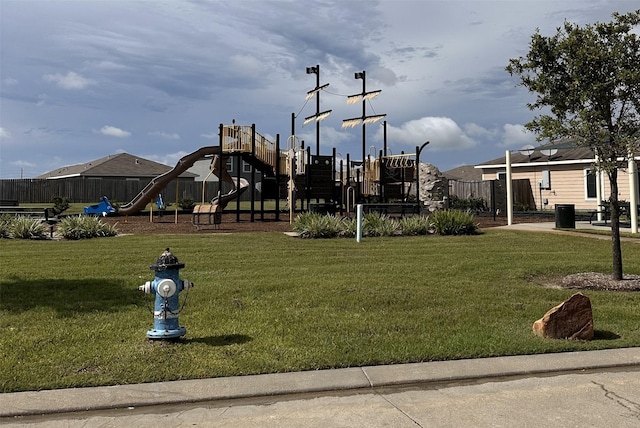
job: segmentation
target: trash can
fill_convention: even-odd
[[[556,228],[570,228],[575,229],[575,205],[571,204],[555,204],[555,222]]]

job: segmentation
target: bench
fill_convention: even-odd
[[[20,216],[31,217],[46,218],[47,214],[46,211],[50,208],[42,207],[6,206],[0,206],[0,215]]]
[[[603,210],[591,210],[587,212],[589,215],[589,224],[592,224],[592,221],[600,214],[602,214],[604,218],[604,222],[606,226],[607,222],[607,221],[610,217],[610,211],[607,209]]]
[[[598,210],[588,211],[589,215],[589,223],[591,224],[593,219],[599,214],[603,214],[605,226],[608,220],[610,220],[611,216],[611,212],[609,203],[600,205]],[[626,216],[631,217],[631,207],[629,203],[621,203],[619,209],[620,207],[620,216]],[[637,206],[637,211],[640,216],[640,205]]]
[[[221,220],[222,209],[219,205],[205,204],[207,205],[197,205],[193,208],[192,217],[192,222],[195,226],[202,224],[200,216],[206,216],[207,220],[206,224],[213,224],[219,227]]]

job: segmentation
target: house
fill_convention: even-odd
[[[443,172],[443,175],[450,181],[466,181],[470,182],[482,180],[482,171],[476,168],[472,165],[463,165]]]
[[[29,185],[43,194],[38,198],[45,200],[54,196],[63,196],[68,198],[72,201],[85,202],[97,201],[103,196],[107,196],[111,201],[125,202],[130,201],[153,179],[171,170],[172,167],[137,156],[126,153],[119,153],[80,164],[61,167],[41,175],[30,181]],[[178,191],[181,197],[192,197],[200,193],[195,191],[194,179],[197,175],[187,171],[178,176],[179,187],[176,191],[175,180],[167,186],[167,194],[164,199],[172,201]]]
[[[126,153],[119,153],[81,164],[66,166],[50,171],[35,178],[38,179],[63,179],[75,177],[81,177],[88,180],[92,179],[115,178],[130,180],[149,180],[172,169],[166,165]],[[196,174],[184,173],[179,177],[193,179]]]
[[[594,167],[595,158],[593,152],[588,147],[578,147],[570,140],[564,140],[533,147],[528,147],[510,155],[512,179],[528,179],[537,209],[554,209],[557,204],[573,204],[576,209],[597,210],[602,201],[609,199],[610,187],[606,173],[596,171]],[[618,174],[619,200],[632,201],[630,189],[635,188],[635,201],[638,202],[638,177],[637,166],[640,156],[635,156],[635,172],[630,174],[628,168],[620,168]],[[506,153],[503,157],[479,164],[474,167],[481,170],[483,180],[493,180],[506,178]]]

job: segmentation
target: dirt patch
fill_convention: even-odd
[[[533,277],[529,279],[530,282],[539,284],[545,287],[561,289],[589,290],[610,291],[640,291],[640,275],[623,275],[624,280],[617,281],[613,279],[611,274],[607,274],[592,272],[579,273],[563,276]]]

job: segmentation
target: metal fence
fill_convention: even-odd
[[[152,180],[148,179],[136,179],[106,178],[94,179],[77,177],[53,180],[41,179],[12,179],[0,180],[0,200],[7,201],[17,201],[21,203],[50,203],[53,197],[67,197],[71,203],[88,203],[100,200],[101,196],[107,196],[111,202],[125,203],[131,201]],[[173,203],[177,200],[184,199],[192,199],[197,202],[201,201],[203,197],[203,182],[198,182],[191,180],[178,179],[171,182],[161,193],[165,203]],[[222,189],[219,189],[219,182],[205,182],[204,200],[208,201],[217,195],[218,190],[225,193],[231,190],[231,184],[222,182]],[[241,200],[250,200],[249,191],[241,194]]]

